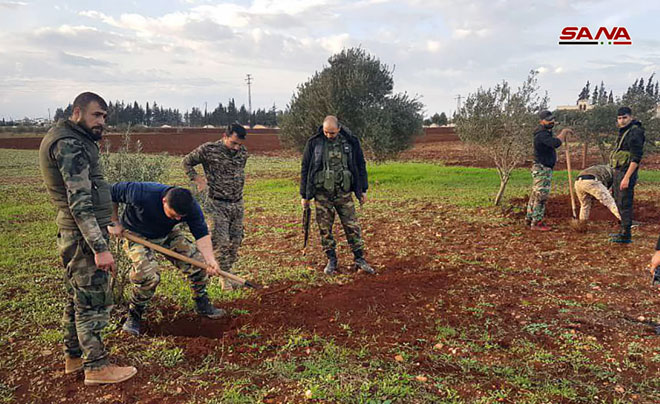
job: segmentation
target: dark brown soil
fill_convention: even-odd
[[[660,224],[660,203],[656,203],[654,200],[640,199],[636,199],[634,205],[634,220],[644,223],[651,224]],[[546,217],[553,219],[569,219],[573,217],[571,204],[570,195],[551,195],[546,204]],[[617,222],[616,217],[604,206],[596,201],[593,201],[589,219],[591,221],[600,221]],[[528,197],[511,200],[511,204],[522,207],[526,206]],[[579,201],[576,200],[576,213],[579,214],[580,206]],[[522,212],[518,216],[523,217]]]

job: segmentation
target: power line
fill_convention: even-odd
[[[248,88],[248,111],[249,115],[248,120],[248,126],[251,127],[252,110],[251,99],[251,89],[252,79],[253,81],[251,74],[247,74],[246,76],[247,76],[246,80]]]

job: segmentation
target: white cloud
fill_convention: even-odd
[[[53,88],[66,93],[93,82],[114,98],[156,100],[184,109],[203,101],[222,101],[234,95],[238,103],[245,92],[245,72],[254,74],[254,105],[270,106],[274,101],[283,108],[298,84],[323,67],[330,55],[347,47],[361,46],[394,69],[396,90],[422,94],[429,111],[447,112],[455,107],[455,95],[465,95],[480,86],[489,87],[504,79],[517,86],[533,66],[543,68],[542,84],[557,103],[566,103],[587,79],[625,88],[629,78],[656,71],[660,58],[651,18],[659,7],[649,2],[622,13],[614,10],[615,0],[606,0],[605,7],[593,1],[558,1],[547,14],[548,5],[522,0],[472,0],[456,1],[388,0],[252,0],[234,1],[182,0],[160,4],[149,0],[118,6],[110,3],[97,10],[75,8],[72,3],[54,0],[57,18],[47,15],[54,10],[35,10],[35,17],[0,31],[0,92],[11,93],[15,102],[0,102],[0,116],[30,102],[18,100],[40,91],[46,102],[61,102]],[[635,47],[579,49],[556,46],[560,30],[570,22],[591,27],[601,26],[609,18],[617,18],[617,23],[629,28]],[[13,8],[33,9],[30,2],[0,0],[0,10],[11,3]]]
[[[0,9],[4,8],[7,9],[14,9],[28,5],[28,3],[19,1],[0,1]]]
[[[431,40],[427,40],[426,43],[426,47],[428,51],[433,53],[438,52],[441,48],[441,43],[438,41]]]

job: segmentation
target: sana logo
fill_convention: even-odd
[[[613,27],[609,29],[605,27],[599,27],[594,36],[588,27],[564,27],[559,38],[559,45],[632,45],[632,41],[630,35],[625,27]]]

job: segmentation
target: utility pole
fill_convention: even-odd
[[[251,122],[252,115],[251,94],[251,90],[252,78],[251,74],[247,74],[246,76],[247,76],[246,80],[248,88],[248,114],[249,112],[248,121],[248,125],[250,128],[252,127]]]

